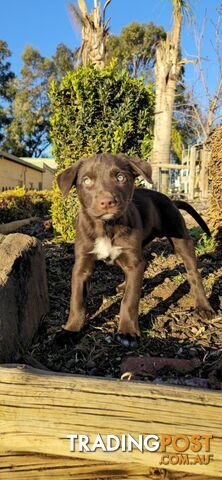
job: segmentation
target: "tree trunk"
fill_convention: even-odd
[[[155,74],[156,78],[156,93],[155,112],[154,139],[152,157],[153,175],[154,187],[163,189],[161,190],[166,191],[168,187],[168,173],[164,173],[162,179],[161,186],[158,185],[159,179],[159,169],[154,165],[165,163],[170,163],[171,141],[171,137],[173,110],[176,88],[181,69],[181,65],[179,57],[180,47],[180,38],[183,15],[182,14],[182,0],[177,0],[174,6],[174,22],[171,34],[168,32],[165,40],[161,40],[156,50]]]
[[[82,57],[82,61],[85,66],[92,62],[95,65],[99,68],[103,68],[105,65],[106,41],[108,33],[108,27],[107,29],[108,22],[103,23],[100,5],[99,0],[94,0],[94,7],[91,13],[87,13],[86,4],[84,8],[82,7],[85,3],[79,1],[79,5],[83,16],[82,39],[82,44],[80,52],[80,56]],[[106,2],[107,4],[110,2]]]

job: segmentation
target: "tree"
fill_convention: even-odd
[[[48,85],[55,75],[55,69],[52,60],[42,57],[41,54],[30,46],[27,46],[23,54],[23,60],[24,64],[21,70],[21,80],[17,79],[16,82],[17,92],[12,106],[13,114],[13,120],[7,131],[8,137],[6,144],[8,144],[8,149],[18,156],[40,156],[45,149],[49,144],[48,132],[49,128],[49,100],[47,95]]]
[[[200,174],[201,192],[202,198],[207,198],[208,194],[208,184],[209,174],[208,176],[210,154],[211,134],[217,124],[222,118],[222,54],[220,38],[221,38],[221,30],[222,8],[219,8],[218,17],[215,27],[215,40],[211,40],[211,44],[215,58],[214,69],[214,89],[209,87],[207,76],[210,69],[209,60],[202,56],[202,43],[205,31],[207,19],[207,11],[205,14],[199,33],[194,23],[194,31],[197,53],[192,62],[195,66],[197,79],[192,86],[186,85],[186,91],[184,97],[182,116],[183,117],[182,124],[187,125],[188,129],[190,128],[195,141],[202,144],[201,155],[201,170]],[[212,177],[212,183],[221,181],[216,177]],[[212,186],[212,191],[219,191],[219,186]],[[215,146],[215,142],[213,142],[214,154],[215,159],[217,155]],[[204,61],[208,62],[207,68],[205,68]],[[210,169],[215,172],[218,167]],[[219,138],[218,133],[215,138]],[[210,163],[214,160],[211,159]]]
[[[151,70],[154,64],[156,46],[160,40],[166,37],[163,27],[154,25],[153,22],[140,24],[136,22],[132,22],[132,23],[123,28],[119,36],[110,35],[107,41],[107,63],[113,58],[117,58],[120,68],[126,68],[130,72],[132,76],[136,77],[141,73],[146,77],[148,73],[151,77]]]
[[[59,82],[62,78],[62,77],[66,75],[68,71],[73,71],[77,63],[78,57],[78,48],[73,51],[64,44],[62,43],[61,43],[57,46],[55,54],[52,56],[52,60],[54,64],[55,68],[55,72],[56,78],[57,78]]]
[[[6,42],[0,39],[0,102],[0,144],[2,149],[4,143],[5,137],[5,130],[10,123],[12,119],[11,114],[11,106],[14,96],[15,92],[14,85],[15,74],[11,70],[11,65],[8,59],[10,57],[11,53]]]
[[[155,112],[154,135],[154,139],[152,156],[153,172],[153,177],[154,185],[157,186],[159,181],[158,177],[159,171],[155,164],[170,163],[171,141],[171,136],[173,113],[177,83],[180,76],[183,63],[180,56],[180,49],[181,31],[184,11],[189,9],[187,0],[172,0],[173,8],[173,23],[172,32],[167,32],[166,39],[161,39],[156,48],[155,68],[156,90]],[[167,184],[168,176],[163,177],[163,190],[167,191]]]
[[[211,92],[207,82],[206,72],[203,65],[202,48],[202,42],[205,30],[207,18],[206,13],[205,15],[199,36],[195,27],[195,33],[197,52],[197,59],[195,63],[198,72],[198,76],[202,86],[203,92],[205,97],[204,104],[200,105],[200,108],[195,107],[194,103],[194,110],[202,132],[202,138],[204,143],[207,143],[213,126],[216,122],[222,118],[222,112],[218,111],[222,105],[222,61],[221,34],[222,6],[218,13],[217,23],[215,26],[215,43],[211,42],[216,56],[218,72],[214,74],[217,75],[215,90]]]
[[[59,81],[66,72],[74,69],[74,65],[76,60],[76,55],[68,48],[61,43],[57,48],[55,55],[51,59],[43,56],[31,46],[26,47],[22,57],[24,64],[21,70],[21,79],[16,79],[16,94],[12,105],[13,119],[7,130],[7,136],[4,144],[6,149],[13,154],[20,156],[31,156],[39,157],[50,144],[49,131],[49,119],[51,110],[49,97],[48,94],[49,86],[52,80]]]
[[[75,23],[81,25],[82,29],[82,42],[78,57],[81,59],[84,66],[85,66],[91,63],[102,69],[105,65],[106,43],[109,29],[108,26],[110,19],[105,22],[105,15],[106,9],[111,0],[106,0],[103,10],[103,12],[101,12],[100,0],[94,0],[94,9],[89,13],[87,12],[87,8],[85,0],[78,0],[79,8],[72,4],[69,5],[71,15]]]
[[[206,13],[205,15],[199,36],[195,27],[195,34],[197,50],[197,54],[196,67],[198,72],[198,76],[201,84],[204,96],[204,103],[199,104],[193,102],[194,115],[199,125],[200,131],[201,132],[200,136],[203,146],[202,153],[201,174],[200,172],[201,190],[202,198],[207,198],[208,193],[209,143],[211,132],[217,122],[222,119],[222,113],[221,109],[222,105],[222,62],[221,37],[222,6],[219,10],[217,22],[215,26],[215,42],[211,42],[217,59],[217,72],[215,71],[215,77],[216,79],[214,91],[211,91],[208,85],[206,71],[203,66],[202,47],[202,42],[205,30],[207,18]],[[216,178],[212,178],[212,183],[220,181]],[[217,188],[213,186],[213,190],[218,190]]]

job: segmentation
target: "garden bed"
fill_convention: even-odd
[[[21,365],[1,366],[0,385],[0,426],[3,433],[1,437],[0,470],[4,478],[35,480],[56,478],[82,480],[138,479],[163,480],[219,480],[222,476],[221,440],[222,436],[220,413],[222,404],[221,390],[222,352],[222,322],[220,311],[216,318],[209,322],[200,320],[194,313],[183,266],[173,254],[167,240],[156,240],[145,252],[146,266],[140,306],[141,341],[136,349],[126,348],[116,342],[114,335],[118,327],[118,315],[121,296],[116,294],[115,288],[122,280],[122,273],[117,267],[98,262],[92,277],[87,306],[87,322],[76,343],[70,338],[66,341],[59,336],[60,327],[66,320],[69,308],[71,273],[74,260],[73,245],[57,243],[54,238],[51,220],[46,218],[24,226],[19,231],[41,239],[46,258],[50,301],[50,311],[43,319],[39,330],[30,348],[13,360]],[[93,452],[71,452],[66,435],[89,435],[91,446],[99,434],[104,439],[108,435],[130,435],[138,440],[138,435],[177,436],[183,435],[190,439],[193,434],[203,438],[207,435],[211,438],[209,452],[201,451],[199,456],[188,450],[183,458],[170,444],[164,461],[161,449],[154,453],[135,449],[130,452],[123,452],[119,449],[110,453],[105,453],[100,449]],[[217,312],[221,308],[222,288],[222,253],[220,247],[207,240],[198,245],[198,263],[211,304]],[[134,361],[134,371],[127,371],[124,378],[138,380],[139,382],[123,381],[124,365],[131,365]],[[37,368],[33,369],[20,363]]]
[[[133,350],[120,345],[112,338],[118,327],[118,315],[121,296],[116,294],[115,288],[123,279],[121,271],[116,266],[108,266],[98,261],[91,280],[87,309],[87,323],[82,331],[78,342],[59,340],[57,332],[66,320],[69,307],[71,273],[74,260],[72,245],[55,243],[50,222],[45,220],[23,227],[22,231],[38,237],[43,243],[46,256],[50,301],[50,313],[44,318],[40,329],[30,349],[19,361],[61,372],[110,378],[121,378],[121,363],[128,357],[146,356],[179,359],[200,360],[190,373],[181,373],[175,366],[164,365],[156,372],[143,370],[130,377],[149,382],[192,386],[221,389],[222,351],[222,321],[221,314],[211,321],[203,321],[194,314],[189,287],[185,279],[184,266],[172,252],[170,245],[164,240],[157,240],[145,251],[146,265],[140,307],[140,324],[142,332],[142,339],[138,347]],[[207,249],[206,245],[199,252],[198,264],[204,281],[205,288],[211,304],[216,311],[221,310],[222,288],[222,253],[220,248]]]

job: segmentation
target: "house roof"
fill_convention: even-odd
[[[21,158],[0,150],[0,159],[3,158],[10,160],[16,163],[21,164],[38,171],[43,172],[43,165],[37,164],[35,162],[31,162],[30,159]]]
[[[41,168],[44,169],[44,166],[49,168],[50,170],[55,171],[57,170],[57,166],[56,162],[54,158],[43,157],[39,158],[27,157],[21,157],[21,159],[27,162],[32,165],[36,165],[36,166]]]
[[[43,172],[45,168],[49,170],[53,173],[57,170],[57,166],[56,162],[54,158],[42,157],[43,158],[27,157],[18,157],[12,154],[0,150],[0,158],[4,158],[12,161],[16,163],[21,164],[38,171]]]

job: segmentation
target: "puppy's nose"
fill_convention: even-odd
[[[116,201],[113,196],[109,195],[111,196],[106,195],[108,196],[105,196],[101,198],[99,204],[100,202],[100,208],[105,210],[109,208],[114,207],[116,205]]]

